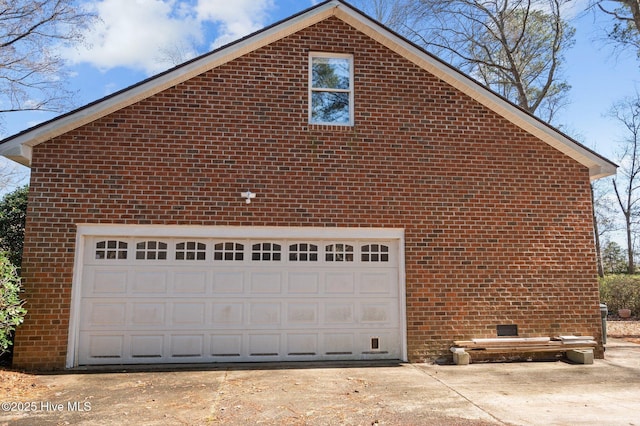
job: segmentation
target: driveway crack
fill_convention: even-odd
[[[413,368],[418,370],[424,374],[427,375],[436,381],[444,386],[448,389],[462,398],[473,406],[493,419],[500,424],[505,425],[509,425],[479,405],[459,391],[442,380],[435,375],[430,373],[429,371],[412,364],[408,364]]]
[[[225,369],[224,374],[221,379],[216,390],[215,397],[212,403],[211,409],[210,411],[212,420],[216,420],[219,416],[220,407],[220,403],[222,399],[226,392],[226,388],[229,371],[229,369]]]

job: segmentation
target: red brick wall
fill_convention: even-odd
[[[445,356],[453,339],[496,336],[496,324],[518,324],[521,337],[580,333],[601,337],[592,231],[588,170],[505,120],[478,103],[336,19],[332,18],[109,116],[35,147],[24,259],[24,275],[29,314],[16,339],[15,366],[33,368],[62,368],[66,357],[76,223],[97,223],[272,226],[362,227],[401,227],[406,229],[406,271],[408,351],[411,362]],[[319,51],[354,54],[355,75],[355,127],[309,126],[308,122],[308,52]],[[248,206],[237,195],[248,188],[261,196]]]

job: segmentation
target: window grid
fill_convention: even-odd
[[[96,242],[96,250],[95,255],[97,260],[123,260],[127,259],[127,255],[128,243],[123,241],[111,240],[104,241]]]
[[[362,246],[361,251],[361,258],[362,262],[389,262],[389,247],[385,245],[379,244],[371,244]]]
[[[327,53],[311,53],[309,59],[309,123],[314,124],[344,125],[353,126],[354,82],[353,59],[351,55]]]
[[[314,262],[318,260],[318,246],[313,244],[303,243],[293,244],[289,246],[289,261],[312,261]]]
[[[308,242],[297,242],[284,247],[288,249],[284,258],[291,262],[316,262],[322,258],[322,247]],[[103,240],[95,243],[95,260],[127,260],[129,242],[116,240]],[[195,241],[175,242],[175,261],[204,261],[208,258],[207,251],[207,243]],[[168,260],[168,244],[161,241],[150,240],[136,242],[135,260]],[[220,242],[213,245],[213,261],[245,261],[245,244],[233,242]],[[282,261],[282,245],[272,242],[261,242],[251,244],[252,250],[250,260],[255,261]],[[332,243],[324,246],[324,258],[326,262],[353,262],[357,255],[353,245],[342,243]],[[388,245],[376,243],[372,244],[359,245],[359,258],[360,262],[390,262],[390,250]]]
[[[176,244],[176,251],[175,256],[176,260],[197,260],[202,261],[206,260],[206,244],[198,242],[192,241],[189,241]]]
[[[340,244],[333,244],[325,246],[325,258],[327,262],[353,262],[354,260],[353,246],[346,244],[338,243]]]
[[[157,241],[145,241],[137,243],[136,248],[136,260],[167,260],[167,244],[163,242]]]
[[[244,245],[239,243],[229,242],[225,242],[223,243],[218,243],[214,245],[214,261],[240,261],[244,260]]]
[[[253,244],[252,249],[252,261],[281,261],[281,245],[278,244],[265,242],[266,243],[261,243]]]

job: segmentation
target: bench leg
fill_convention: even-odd
[[[470,362],[470,358],[469,354],[463,351],[457,351],[453,353],[453,359],[456,365],[468,365]]]
[[[577,349],[575,350],[568,350],[566,353],[567,358],[572,361],[577,363],[584,364],[593,364],[594,360],[593,349]]]

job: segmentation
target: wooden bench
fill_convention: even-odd
[[[484,338],[461,341],[454,341],[454,345],[450,349],[453,354],[455,364],[460,365],[465,365],[470,363],[470,354],[475,352],[484,354],[489,353],[529,353],[552,352],[564,352],[569,360],[584,364],[593,364],[593,349],[598,345],[592,336],[559,336],[552,339],[548,337],[516,338],[504,337],[506,338]]]

